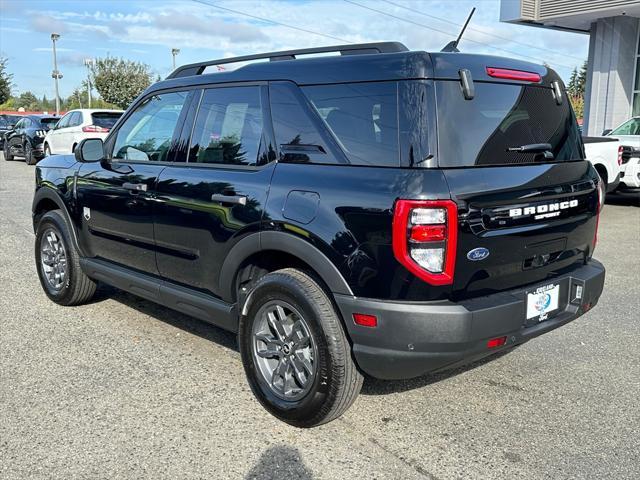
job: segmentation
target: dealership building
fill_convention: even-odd
[[[582,33],[590,36],[583,131],[588,135],[600,135],[603,130],[613,128],[633,116],[640,116],[640,0],[501,0],[500,20],[504,22]]]

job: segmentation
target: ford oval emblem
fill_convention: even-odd
[[[467,254],[467,258],[472,261],[479,261],[484,259],[488,257],[490,253],[489,250],[483,247],[479,247],[469,251]]]

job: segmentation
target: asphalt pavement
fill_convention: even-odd
[[[396,382],[366,380],[361,396],[343,418],[315,429],[300,430],[275,420],[255,401],[246,382],[234,336],[219,329],[109,287],[101,287],[91,305],[62,308],[49,301],[40,288],[33,260],[33,236],[30,213],[34,184],[34,167],[0,157],[0,479],[62,478],[190,479],[195,478],[320,479],[595,478],[636,479],[640,474],[640,285],[640,209],[634,196],[617,197],[603,210],[596,256],[607,268],[605,291],[597,307],[573,323],[530,342],[501,357],[449,373]]]

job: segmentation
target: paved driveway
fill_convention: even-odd
[[[72,308],[59,307],[47,300],[40,287],[32,259],[33,239],[29,216],[35,168],[0,159],[0,479],[53,478],[280,478],[284,479],[427,478],[638,478],[640,467],[640,338],[640,210],[630,198],[617,199],[603,211],[597,256],[608,268],[605,292],[597,308],[574,323],[531,342],[500,358],[449,374],[398,382],[366,381],[362,394],[343,418],[314,430],[298,430],[273,419],[255,402],[246,383],[233,335],[111,288],[101,287],[93,304]]]

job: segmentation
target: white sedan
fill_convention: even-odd
[[[44,151],[45,155],[57,154],[66,154],[73,153],[76,145],[82,140],[86,138],[99,138],[104,139],[124,111],[119,110],[91,109],[77,109],[67,112],[47,134],[44,139]]]

